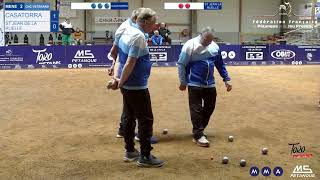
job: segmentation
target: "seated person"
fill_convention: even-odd
[[[160,34],[159,36],[159,32],[157,29],[155,32],[154,30],[154,35],[151,37],[152,45],[163,45],[163,41],[164,39]]]
[[[165,23],[161,23],[160,25],[159,32],[160,34],[164,39],[165,44],[171,45],[171,38],[168,36],[172,33],[169,31],[170,30],[166,28],[166,24]]]
[[[73,35],[74,35],[74,38],[76,45],[81,45],[82,41],[82,30],[81,32],[79,28],[76,28],[76,30]]]

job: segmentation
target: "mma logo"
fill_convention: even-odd
[[[90,51],[92,50],[78,50],[75,55],[74,58],[77,59],[84,59],[91,58],[95,58],[92,52]]]
[[[229,51],[231,52],[223,51],[221,53],[222,59],[227,59],[228,58],[232,60],[233,59],[237,56],[236,55],[235,51]]]
[[[263,52],[246,52],[246,60],[263,60]]]
[[[266,166],[261,169],[261,175],[266,177],[271,175],[273,173],[274,175],[274,176],[278,177],[282,176],[284,172],[283,168],[282,168],[278,166],[273,169],[273,171],[272,171],[270,167]],[[251,176],[258,176],[260,172],[259,168],[255,166],[254,166],[250,168],[249,172]]]
[[[167,61],[167,52],[150,52],[150,61]]]
[[[290,177],[315,177],[315,175],[312,170],[309,166],[310,165],[297,165],[294,169]]]

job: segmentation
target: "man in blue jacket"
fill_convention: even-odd
[[[159,36],[159,32],[160,31],[156,30],[154,31],[154,35],[151,37],[152,45],[158,46],[163,45],[163,41],[164,39],[160,34]]]
[[[217,92],[216,94],[214,75],[214,67],[216,67],[226,86],[228,92],[231,91],[232,87],[226,67],[222,59],[220,50],[218,45],[213,41],[214,37],[214,30],[208,26],[202,30],[201,35],[200,35],[186,42],[183,47],[178,62],[178,68],[180,83],[179,90],[184,91],[188,86],[189,104],[192,124],[193,126],[193,142],[202,147],[208,147],[210,143],[204,133],[204,131],[215,108]]]

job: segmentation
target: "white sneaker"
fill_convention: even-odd
[[[119,134],[118,135],[117,133],[116,138],[123,138],[123,135]]]
[[[135,140],[139,142],[140,140],[140,138],[136,135],[134,138]]]
[[[205,136],[203,136],[197,140],[193,139],[193,142],[202,147],[209,147],[210,143]]]

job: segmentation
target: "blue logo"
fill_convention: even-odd
[[[270,176],[272,171],[271,170],[269,167],[266,167],[262,168],[261,172],[263,176]]]
[[[106,9],[110,9],[108,8],[110,7],[108,3],[106,3],[105,6]]]
[[[100,8],[101,10],[103,6],[100,2],[98,5],[99,10]]]
[[[96,4],[94,3],[92,3],[91,6],[94,10],[96,8]]]
[[[276,176],[282,176],[284,171],[283,170],[281,167],[275,167],[273,170],[273,174]]]
[[[258,176],[259,174],[259,168],[257,167],[251,167],[250,170],[250,172],[249,172],[251,176]]]

